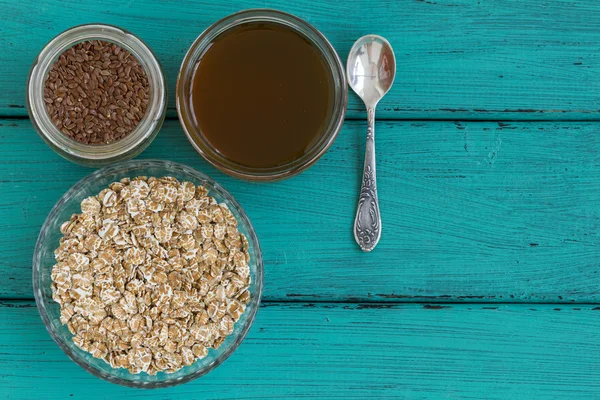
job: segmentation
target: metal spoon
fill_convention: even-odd
[[[367,107],[368,123],[364,167],[362,184],[354,226],[354,236],[361,249],[366,252],[373,250],[379,241],[381,234],[381,222],[376,183],[375,145],[374,141],[375,125],[375,108],[380,99],[388,92],[394,81],[396,66],[394,53],[388,41],[382,37],[375,35],[367,35],[357,40],[350,51],[347,64],[347,75],[350,86],[363,101]]]

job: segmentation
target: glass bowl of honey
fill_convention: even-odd
[[[204,31],[194,42],[183,60],[177,81],[176,98],[179,119],[190,142],[199,153],[215,167],[232,176],[252,181],[275,181],[296,175],[315,163],[331,146],[343,124],[347,103],[347,85],[344,68],[334,48],[318,30],[303,20],[290,14],[270,9],[253,9],[236,13],[222,19]]]

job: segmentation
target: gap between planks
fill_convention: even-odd
[[[484,123],[495,123],[499,122],[504,123],[588,123],[600,122],[600,112],[599,114],[599,118],[581,119],[485,119],[461,116],[457,116],[457,118],[418,118],[404,117],[392,118],[376,117],[376,121],[381,122],[461,122]],[[28,115],[0,115],[0,120],[30,120]],[[363,117],[346,117],[345,121],[366,121],[366,115]],[[167,115],[164,121],[177,120],[179,119],[176,115]]]
[[[450,309],[454,307],[461,307],[470,310],[469,306],[487,310],[494,310],[510,306],[532,306],[530,310],[535,310],[535,306],[541,307],[548,306],[560,306],[552,309],[556,311],[567,310],[579,311],[583,308],[590,308],[594,311],[600,311],[600,302],[569,302],[565,303],[547,302],[505,302],[473,301],[461,302],[457,301],[443,302],[430,302],[418,300],[413,301],[409,300],[401,301],[360,301],[344,300],[340,301],[332,300],[314,300],[310,301],[304,300],[262,300],[260,304],[260,308],[273,307],[283,305],[301,305],[307,308],[326,308],[330,305],[337,307],[356,307],[359,309],[381,309],[400,308],[403,306],[417,306],[421,305],[423,309],[439,310],[444,309]],[[33,308],[37,307],[34,298],[6,298],[0,297],[0,307]]]

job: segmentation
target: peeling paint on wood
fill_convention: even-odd
[[[189,165],[211,175],[236,197],[249,214],[261,240],[266,268],[265,300],[370,302],[374,301],[471,302],[600,302],[600,253],[598,225],[600,218],[600,123],[510,122],[511,130],[485,130],[499,125],[494,122],[459,122],[461,129],[453,122],[424,122],[412,127],[410,122],[383,122],[378,125],[378,175],[384,231],[377,250],[367,255],[360,253],[351,233],[362,165],[365,123],[348,120],[334,145],[318,163],[299,177],[261,187],[225,176],[206,164],[188,143],[177,121],[168,121],[156,140],[141,158],[166,158]],[[0,288],[0,296],[31,298],[31,258],[37,234],[50,208],[67,189],[92,170],[68,163],[49,150],[24,119],[15,128],[9,119],[0,128],[2,151],[0,155],[0,217],[3,222],[0,241],[10,244],[0,257],[0,273],[9,279]],[[325,225],[329,236],[325,242],[320,234]]]
[[[169,116],[176,117],[174,92],[177,74],[184,55],[194,39],[212,23],[231,13],[251,7],[278,8],[306,19],[329,38],[344,63],[352,43],[359,37],[369,33],[379,33],[390,41],[396,53],[398,69],[395,85],[378,106],[378,117],[389,119],[486,119],[511,120],[534,119],[599,119],[600,87],[600,60],[598,56],[600,3],[594,0],[548,2],[500,0],[492,3],[467,0],[440,1],[350,0],[344,2],[282,1],[260,0],[252,2],[233,0],[224,3],[189,0],[174,3],[157,0],[141,1],[83,1],[82,6],[65,13],[63,3],[57,0],[3,2],[3,15],[7,16],[0,27],[0,54],[10,55],[1,61],[7,68],[0,68],[0,116],[26,116],[24,84],[31,64],[43,46],[55,35],[75,25],[97,21],[115,24],[135,33],[152,48],[164,67],[169,87]],[[364,118],[364,105],[352,94],[349,99],[348,117]]]
[[[181,398],[238,399],[275,398],[337,399],[407,398],[498,399],[596,398],[600,390],[600,345],[597,339],[600,324],[592,305],[580,305],[581,310],[553,311],[552,305],[540,305],[535,313],[525,305],[498,305],[497,311],[476,305],[456,305],[438,310],[423,309],[421,304],[390,305],[385,309],[327,303],[308,308],[301,304],[272,302],[269,307],[260,309],[254,326],[238,350],[221,366],[206,376],[184,385],[163,390],[142,392],[106,383],[87,373],[67,358],[48,336],[34,307],[0,307],[0,391],[0,397],[16,399],[36,398],[42,392],[44,400],[63,399],[73,394],[74,399],[88,399],[91,393],[102,393],[102,398],[121,400],[139,396],[152,399]]]

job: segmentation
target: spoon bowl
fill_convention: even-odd
[[[350,51],[347,64],[347,75],[350,86],[353,90],[365,103],[367,107],[370,105],[374,107],[378,102],[390,89],[394,82],[396,67],[396,63],[394,53],[390,44],[385,38],[375,35],[367,35],[357,40]]]
[[[396,68],[395,56],[391,46],[387,40],[377,35],[367,35],[357,40],[351,49],[348,59],[346,72],[350,86],[363,101],[367,109],[368,124],[363,179],[354,225],[354,236],[361,249],[366,252],[373,250],[379,241],[381,234],[381,220],[379,208],[376,179],[375,144],[375,108],[380,99],[390,90],[394,80]]]

